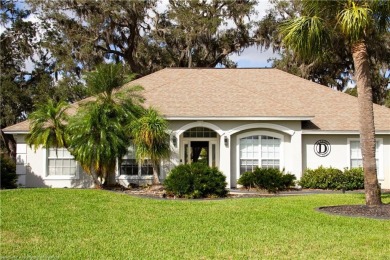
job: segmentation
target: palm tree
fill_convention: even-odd
[[[141,118],[135,121],[134,120],[130,126],[133,139],[133,141],[136,147],[136,155],[138,160],[142,162],[146,159],[149,159],[151,161],[153,169],[153,185],[157,185],[160,184],[158,173],[158,167],[160,162],[164,159],[169,158],[170,152],[168,128],[166,120],[159,115],[157,111],[152,108],[148,108],[145,112]]]
[[[97,187],[103,186],[98,177],[105,179],[103,185],[111,185],[115,183],[115,166],[117,160],[125,155],[130,144],[130,136],[124,127],[132,121],[139,117],[143,110],[140,104],[144,99],[137,93],[143,87],[137,86],[120,90],[119,89],[125,82],[133,77],[124,78],[126,72],[121,65],[105,64],[97,67],[96,71],[89,73],[86,78],[87,87],[91,94],[95,96],[95,99],[81,104],[77,114],[69,121],[68,131],[69,135],[69,147],[70,151],[86,172],[91,174]]]
[[[58,148],[67,147],[65,132],[65,127],[68,117],[65,111],[69,107],[67,103],[63,101],[57,102],[51,99],[50,99],[45,103],[39,104],[34,112],[31,113],[28,117],[30,124],[30,132],[26,138],[27,143],[30,147],[34,146],[35,152],[41,144],[43,148],[47,148],[51,147]]]
[[[332,36],[340,36],[344,38],[350,49],[352,54],[354,66],[354,72],[358,90],[360,141],[362,150],[365,181],[365,196],[367,205],[381,205],[381,192],[376,173],[375,148],[375,134],[372,90],[372,86],[370,80],[370,62],[367,50],[367,38],[379,33],[388,33],[390,22],[390,1],[382,0],[371,1],[367,0],[312,1],[304,0],[302,3],[302,16],[290,20],[283,24],[280,29],[284,44],[296,53],[303,59],[307,61],[312,61],[316,59],[321,59],[331,54],[332,46]]]

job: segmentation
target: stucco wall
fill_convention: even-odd
[[[201,121],[195,123],[200,126],[204,124],[206,128],[212,124],[219,132],[219,168],[227,176],[228,187],[237,187],[236,182],[238,178],[237,136],[246,133],[257,131],[267,131],[276,133],[283,136],[283,166],[286,171],[295,174],[299,180],[303,171],[308,168],[316,168],[322,165],[327,167],[331,166],[337,168],[342,169],[350,166],[349,153],[348,138],[359,138],[359,135],[322,135],[302,134],[300,122],[286,121],[277,122],[273,121],[264,122],[244,121]],[[38,149],[36,152],[27,146],[25,140],[25,135],[14,135],[17,142],[17,171],[20,186],[33,187],[92,187],[93,183],[90,176],[82,172],[80,168],[78,176],[71,179],[55,179],[46,177],[46,149]],[[376,135],[383,140],[382,147],[383,157],[381,161],[384,178],[379,180],[383,188],[390,189],[390,135]],[[161,179],[164,179],[170,169],[179,164],[182,156],[181,149],[182,138],[178,135],[177,146],[174,146],[171,138],[171,147],[172,151],[170,160],[165,162],[161,166]],[[331,145],[331,152],[325,157],[320,157],[314,153],[314,144],[319,140],[327,140]],[[173,134],[180,132],[188,126],[193,125],[194,121],[170,121],[169,126]],[[152,178],[146,179],[144,178],[137,180],[130,176],[119,176],[119,172],[117,168],[117,179],[122,185],[127,186],[130,182],[137,183],[150,183]],[[247,129],[237,131],[232,133],[231,130],[243,125],[252,125]],[[282,128],[276,129],[252,124],[257,124],[255,123],[275,125]],[[228,139],[227,147],[224,142],[225,135]],[[288,129],[292,131],[283,131],[283,129]]]
[[[348,139],[358,139],[360,135],[303,135],[302,141],[303,147],[303,157],[302,166],[303,170],[309,168],[314,169],[320,166],[337,168],[342,170],[342,169],[350,167],[350,153],[348,143]],[[383,140],[382,149],[382,158],[380,161],[383,172],[383,178],[379,178],[382,188],[390,189],[390,136],[386,135],[378,135],[375,137]],[[331,146],[331,151],[328,156],[322,157],[318,156],[314,151],[314,145],[319,140],[327,140]]]
[[[170,121],[169,124],[170,129],[174,132],[180,132],[180,129],[186,129],[186,125],[192,125],[208,127],[212,125],[220,130],[219,151],[219,156],[220,162],[219,169],[226,175],[229,188],[230,187],[237,187],[237,179],[239,178],[238,169],[237,146],[237,136],[241,134],[256,131],[269,131],[274,133],[283,135],[284,142],[283,145],[283,166],[286,171],[295,174],[299,179],[302,172],[301,146],[302,142],[301,137],[301,123],[297,121],[216,121],[209,120],[211,121],[200,121],[196,122],[192,121]],[[182,138],[179,138],[179,142],[178,147],[174,149],[173,157],[171,161],[173,165],[178,165],[183,158],[181,158],[181,144]],[[225,135],[228,139],[228,147],[225,146],[224,141]],[[232,131],[232,129],[240,128],[243,126],[248,126],[241,130]],[[289,133],[283,132],[289,130]]]
[[[47,171],[46,166],[47,160],[46,149],[40,148],[35,151],[26,144],[25,139],[25,135],[14,135],[17,145],[17,163],[18,185],[25,187],[46,187],[61,188],[65,187],[84,188],[93,187],[93,182],[90,176],[82,172],[81,168],[78,165],[78,176],[71,178],[63,177],[51,178],[46,175]]]
[[[171,160],[163,163],[161,167],[161,179],[164,179],[165,177],[173,167],[184,162],[183,153],[183,149],[182,145],[183,139],[182,133],[188,129],[195,127],[206,127],[212,129],[218,133],[217,141],[219,148],[218,152],[219,158],[219,168],[226,177],[228,183],[228,187],[237,187],[236,183],[239,176],[237,174],[237,166],[238,160],[236,156],[237,148],[237,135],[247,132],[254,131],[269,131],[283,135],[284,139],[283,147],[284,145],[283,153],[284,161],[283,166],[289,172],[293,173],[299,178],[302,172],[301,155],[301,123],[297,121],[252,121],[248,120],[236,121],[223,121],[219,120],[197,121],[185,121],[179,120],[175,121],[169,121],[169,128],[172,133],[171,135],[176,135],[177,139],[177,143],[176,147],[173,145],[171,137]],[[118,179],[121,184],[126,186],[130,183],[151,183],[148,177],[139,178],[132,176],[119,176]],[[242,130],[237,130],[232,132],[232,130],[243,126],[247,126]],[[228,146],[225,145],[224,137],[228,138]],[[289,134],[279,130],[291,131]],[[275,127],[280,129],[274,129]]]

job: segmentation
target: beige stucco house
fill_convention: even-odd
[[[206,160],[209,165],[218,167],[226,176],[229,187],[236,187],[240,174],[256,167],[276,167],[296,175],[299,180],[305,168],[316,168],[322,165],[327,167],[331,166],[340,169],[358,166],[362,163],[359,140],[358,105],[357,98],[275,69],[185,69],[171,68],[162,70],[134,81],[125,86],[138,84],[144,87],[145,106],[153,106],[167,119],[171,133],[171,144],[172,154],[170,160],[161,164],[161,179],[165,178],[170,169],[176,165],[189,163],[200,160]],[[2,129],[5,133],[14,135],[17,142],[17,170],[20,184],[27,187],[45,186],[50,187],[90,187],[92,183],[91,178],[83,173],[77,163],[65,149],[57,153],[50,149],[39,149],[35,152],[25,144],[25,136],[28,132],[28,121]],[[377,147],[376,152],[378,175],[382,188],[390,189],[390,109],[374,104]],[[129,147],[129,154],[118,164],[116,179],[125,186],[132,182],[138,183],[151,181],[151,168],[146,164],[140,166],[134,158],[133,147]]]

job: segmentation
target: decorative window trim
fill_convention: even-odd
[[[267,136],[280,139],[280,145],[279,156],[280,154],[279,163],[279,169],[283,169],[285,167],[284,162],[284,135],[277,133],[269,131],[263,130],[258,130],[256,131],[252,131],[237,135],[236,140],[236,166],[237,180],[240,176],[240,139],[252,136]],[[259,166],[261,161],[261,160],[259,160]],[[258,152],[261,154],[261,151]],[[260,159],[260,155],[259,158]]]
[[[46,180],[72,180],[79,179],[80,171],[80,167],[79,163],[75,160],[73,156],[69,157],[65,157],[63,158],[69,159],[73,159],[75,162],[76,166],[76,173],[74,176],[68,175],[50,175],[49,172],[49,163],[48,163],[50,158],[49,155],[49,149],[51,148],[42,148],[44,154],[43,159],[44,157],[44,167],[45,175],[43,179]],[[65,148],[57,148],[60,149],[67,149]]]
[[[192,122],[182,126],[176,131],[176,135],[179,136],[183,133],[189,129],[196,127],[203,127],[208,128],[215,131],[220,136],[224,134],[224,131],[218,126],[214,124],[208,122],[200,121],[195,121],[197,122]]]
[[[378,159],[377,176],[378,180],[383,181],[384,179],[384,163],[383,144],[383,138],[375,138],[377,144],[378,142],[378,153],[376,153],[376,159]],[[356,141],[358,141],[360,144],[360,138],[347,138],[347,163],[349,170],[351,167],[351,142]]]
[[[227,135],[232,135],[239,132],[250,129],[257,129],[261,128],[275,130],[285,133],[291,136],[294,135],[295,131],[284,126],[275,124],[267,123],[253,123],[251,124],[241,125],[227,132]]]

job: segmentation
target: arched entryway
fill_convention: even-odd
[[[203,162],[213,167],[219,167],[219,134],[213,130],[206,127],[194,127],[187,130],[182,133],[181,152],[181,161],[183,164],[187,164],[195,162]]]

